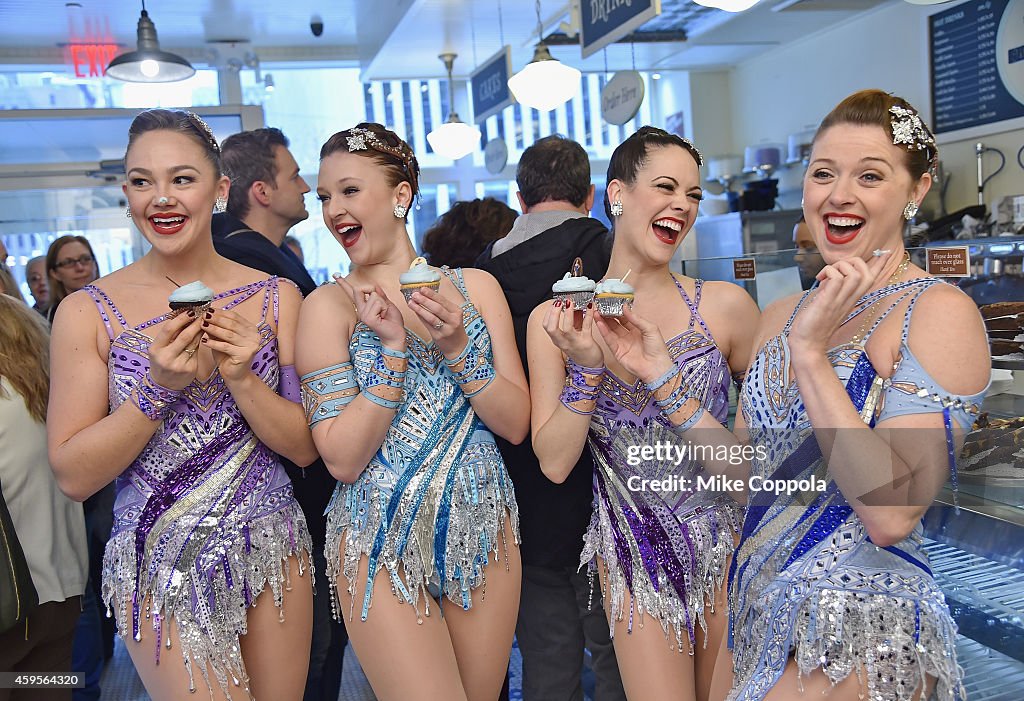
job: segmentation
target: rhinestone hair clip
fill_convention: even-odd
[[[892,105],[889,110],[891,116],[891,124],[894,145],[904,144],[911,150],[923,150],[928,153],[930,166],[933,170],[937,165],[938,152],[935,140],[927,126],[914,111],[898,105]]]
[[[204,133],[208,141],[215,152],[219,154],[221,153],[220,147],[210,127],[201,117],[191,111],[185,113],[193,124],[201,129]]]
[[[409,175],[415,176],[413,165],[415,157],[411,152],[407,153],[399,147],[390,146],[385,143],[371,130],[361,127],[354,127],[348,130],[349,134],[346,138],[346,145],[349,152],[371,148],[375,150],[393,155],[402,161]]]

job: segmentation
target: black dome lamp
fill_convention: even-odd
[[[118,55],[111,61],[106,70],[106,75],[122,81],[151,83],[180,81],[192,76],[196,71],[185,58],[160,49],[155,26],[148,14],[143,0],[142,9],[137,28],[137,47],[135,51],[131,51]]]

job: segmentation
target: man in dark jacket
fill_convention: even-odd
[[[564,483],[556,485],[543,475],[529,437],[517,446],[496,438],[514,486],[520,514],[523,573],[521,601],[516,633],[523,660],[523,698],[529,701],[583,700],[580,674],[585,646],[591,653],[598,700],[625,699],[596,579],[590,608],[591,592],[587,574],[577,573],[582,540],[592,512],[593,459],[587,448]],[[520,355],[526,368],[526,334],[528,318],[535,307],[551,297],[551,285],[569,271],[576,256],[583,259],[583,273],[596,281],[605,274],[610,257],[610,237],[603,223],[588,216],[594,197],[588,155],[577,142],[555,135],[540,139],[522,153],[517,170],[518,197],[524,214],[517,219],[510,233],[486,249],[475,265],[493,274],[501,284],[510,307]]]
[[[299,168],[288,148],[288,140],[277,128],[264,128],[231,135],[222,143],[222,165],[231,182],[226,212],[215,214],[212,221],[214,246],[218,253],[239,263],[295,282],[305,297],[316,288],[316,284],[294,252],[283,243],[288,231],[296,224],[309,217],[303,196],[311,190],[299,173]],[[324,556],[326,521],[324,513],[336,483],[320,459],[303,469],[282,458],[282,463],[292,480],[295,496],[303,511],[312,537],[315,574],[314,611],[312,645],[304,701],[335,701],[339,697],[343,656],[347,640],[344,625],[332,619]]]

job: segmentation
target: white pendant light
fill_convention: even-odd
[[[728,12],[742,12],[756,5],[761,0],[694,0],[695,3],[704,6],[722,10]]]
[[[120,54],[111,61],[106,70],[106,75],[121,81],[154,83],[159,82],[173,82],[187,79],[194,74],[195,70],[187,60],[180,56],[160,49],[156,29],[145,8],[143,0],[141,13],[137,27],[137,50]]]
[[[449,99],[449,116],[446,122],[433,130],[427,135],[428,142],[433,150],[440,155],[457,160],[469,154],[480,144],[481,134],[479,130],[461,121],[455,111],[454,102],[454,89],[452,75],[453,62],[457,55],[453,53],[444,53],[438,56],[445,65],[448,77]]]
[[[568,66],[553,58],[543,39],[543,28],[540,10],[540,0],[535,1],[538,29],[538,41],[533,58],[525,67],[508,80],[508,85],[514,96],[522,105],[542,111],[550,111],[572,98],[580,89],[581,72],[576,68]]]

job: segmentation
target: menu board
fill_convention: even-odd
[[[1024,0],[972,0],[930,16],[931,81],[933,126],[935,134],[984,125],[1024,116]]]

